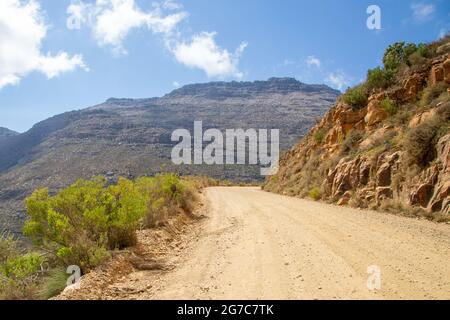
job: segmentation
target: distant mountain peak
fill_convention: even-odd
[[[6,139],[6,138],[14,136],[20,134],[17,132],[4,127],[0,127],[0,139]]]
[[[274,93],[286,94],[296,92],[310,93],[329,92],[335,94],[339,94],[339,92],[323,84],[306,84],[291,77],[272,77],[267,80],[259,81],[247,81],[215,82],[199,83],[186,85],[171,92],[162,98],[177,98],[189,96],[194,97],[202,97],[212,99],[221,99],[229,97],[245,97],[265,93],[273,94]]]

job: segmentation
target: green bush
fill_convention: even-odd
[[[313,138],[314,136],[314,140],[318,143],[322,143],[325,137],[325,131],[322,129],[320,129],[315,132]]]
[[[38,289],[40,272],[44,259],[39,253],[29,252],[23,254],[19,248],[18,242],[11,236],[6,234],[0,235],[0,299],[5,299],[9,300],[14,299],[34,299],[38,298]]]
[[[380,88],[385,88],[392,84],[394,78],[394,74],[395,73],[390,70],[383,69],[379,67],[376,68],[368,70],[367,77],[366,85],[369,90]]]
[[[398,106],[396,102],[388,97],[386,97],[381,101],[380,106],[383,110],[391,116],[395,115],[398,111]]]
[[[98,265],[110,256],[109,250],[120,249],[135,245],[137,240],[136,230],[142,227],[154,226],[158,223],[163,222],[173,213],[192,210],[196,195],[194,187],[174,174],[166,174],[150,178],[140,178],[135,182],[122,178],[114,185],[106,186],[106,180],[102,178],[97,178],[88,181],[80,180],[53,196],[49,196],[47,189],[37,189],[26,201],[27,211],[29,219],[24,226],[24,233],[36,243],[50,250],[65,265],[78,265],[84,272]]]
[[[353,107],[360,108],[362,108],[366,106],[368,100],[366,87],[364,85],[360,85],[353,88],[350,88],[344,93],[343,97],[343,101]]]
[[[316,187],[315,187],[311,189],[308,194],[310,198],[316,201],[321,199],[322,194],[320,189]]]
[[[28,254],[11,257],[5,261],[5,263],[1,266],[0,271],[3,275],[9,278],[24,279],[36,273],[41,270],[41,264],[45,261],[40,254],[34,253],[28,253]]]
[[[408,64],[408,57],[412,54],[417,51],[418,48],[415,44],[402,42],[398,42],[389,46],[386,50],[384,54],[383,60],[384,68],[387,70],[396,71],[401,64]]]
[[[19,255],[19,247],[17,242],[12,235],[11,235],[7,233],[4,233],[0,235],[0,265],[2,265],[7,262],[6,261],[12,257]]]
[[[49,299],[59,294],[66,288],[67,284],[67,280],[69,276],[64,268],[58,268],[51,271],[49,275],[44,279],[42,287],[40,291],[40,297],[43,299]]]
[[[416,53],[421,57],[425,58],[429,58],[431,54],[429,49],[428,46],[422,43],[417,46],[417,50],[414,52]]]

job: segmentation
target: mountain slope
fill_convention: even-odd
[[[19,133],[9,129],[8,128],[0,127],[0,143],[1,141],[14,136],[19,134]]]
[[[321,199],[341,205],[349,204],[356,207],[379,208],[415,216],[423,215],[436,220],[448,220],[450,213],[450,135],[449,131],[450,115],[450,36],[440,41],[426,46],[400,43],[389,46],[384,57],[384,67],[369,70],[367,81],[359,86],[348,90],[337,103],[307,135],[303,140],[281,158],[279,173],[266,181],[263,189],[289,195]]]
[[[89,178],[94,175],[104,175],[114,180],[119,176],[132,177],[155,174],[162,171],[175,171],[184,174],[206,174],[214,177],[245,181],[260,179],[258,166],[210,166],[204,165],[176,166],[169,160],[174,143],[169,140],[174,129],[185,128],[192,131],[194,120],[202,120],[204,128],[232,129],[237,128],[280,128],[280,147],[287,150],[312,126],[315,120],[326,112],[338,95],[337,91],[322,85],[307,85],[290,78],[272,78],[267,81],[247,82],[217,82],[185,86],[161,98],[139,99],[109,99],[105,103],[82,110],[61,114],[39,123],[27,132],[0,143],[0,226],[12,226],[16,231],[25,217],[21,200],[38,186],[48,186],[52,191],[65,186],[80,178]]]

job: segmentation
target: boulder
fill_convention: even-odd
[[[376,175],[376,185],[379,186],[390,186],[391,182],[391,165],[387,162],[381,165],[378,169]]]
[[[444,62],[442,66],[443,66],[444,80],[448,83],[450,84],[450,58],[447,58]]]
[[[419,205],[422,207],[426,208],[428,205],[432,196],[433,190],[433,185],[429,183],[423,183],[418,186],[411,194],[410,204],[413,205]]]
[[[348,124],[353,124],[363,120],[366,113],[366,109],[365,108],[357,110],[345,104],[341,103],[337,105],[337,107],[333,116],[333,123]]]
[[[377,164],[378,169],[376,173],[376,186],[380,187],[391,186],[391,180],[392,174],[396,171],[396,167],[398,163],[401,156],[401,152],[399,151],[390,155],[386,154],[381,155],[378,160],[378,166]]]
[[[414,116],[413,117],[410,121],[408,125],[410,128],[414,128],[425,121],[429,120],[430,119],[436,115],[436,109],[431,109],[431,110],[421,113],[418,114]]]
[[[377,187],[376,190],[376,200],[378,205],[382,200],[389,199],[393,197],[393,192],[391,187]]]
[[[434,85],[439,82],[444,80],[444,69],[442,65],[437,65],[432,67],[430,72],[430,76],[429,80],[431,85]]]
[[[361,161],[359,168],[359,185],[364,186],[368,184],[369,180],[371,167],[371,163],[369,159],[363,158]]]
[[[328,183],[332,184],[331,190],[331,194],[334,198],[338,198],[342,196],[345,192],[352,189],[356,189],[361,183],[360,179],[361,175],[360,164],[368,160],[358,157],[354,158],[356,159],[351,160],[348,158],[344,158],[336,165],[335,169],[329,172],[327,179]],[[368,176],[368,172],[363,172],[363,176]],[[365,181],[367,184],[367,177]]]
[[[370,202],[374,200],[376,195],[374,189],[369,187],[365,187],[367,188],[360,189],[357,194],[359,198],[365,200],[366,202]]]
[[[429,209],[433,212],[439,211],[447,213],[448,212],[448,208],[447,207],[449,203],[450,199],[450,180],[446,180],[448,181],[443,182],[443,184],[439,186],[438,187],[433,197],[430,201]]]
[[[416,73],[409,77],[405,80],[403,86],[405,90],[404,95],[405,93],[405,100],[407,101],[416,99],[418,94],[421,90],[423,86],[423,80],[421,76],[421,75]]]
[[[340,199],[338,200],[337,205],[347,205],[349,202],[352,196],[352,192],[350,191],[346,191]]]
[[[383,110],[381,109],[380,104],[383,99],[384,99],[385,95],[384,93],[380,93],[382,94],[378,94],[372,95],[369,99],[369,100],[367,108],[367,112],[364,118],[365,122],[368,126],[372,126],[382,121],[387,118],[388,114]]]

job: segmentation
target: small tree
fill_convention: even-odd
[[[343,96],[343,101],[353,107],[360,108],[362,108],[366,106],[368,101],[367,93],[367,89],[365,85],[360,85],[353,88],[349,88]]]

